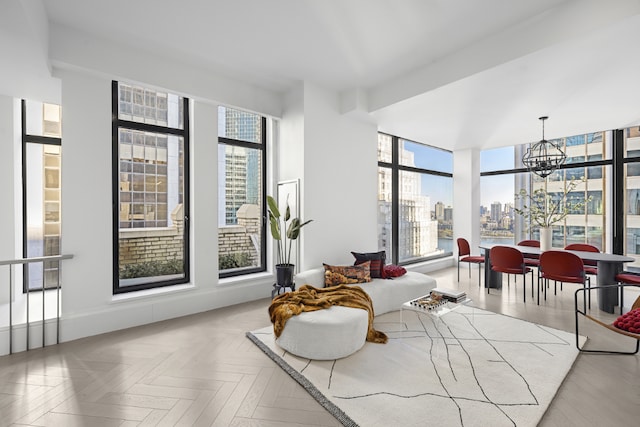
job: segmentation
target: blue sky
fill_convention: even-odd
[[[513,175],[501,175],[481,178],[481,205],[488,207],[494,202],[498,201],[504,204],[508,202],[513,203],[515,190],[514,187],[514,179]],[[499,148],[481,152],[480,163],[480,172],[499,170],[510,169],[515,168],[514,146]]]
[[[432,170],[453,173],[452,154],[449,152],[417,144],[405,144],[404,148],[413,152],[415,156],[414,160],[415,166]],[[515,192],[513,175],[506,176],[495,176],[482,178],[482,184],[481,205],[488,207],[497,200],[502,203],[513,202]],[[452,206],[452,187],[447,179],[431,175],[422,175],[421,181],[423,193],[429,195],[432,210],[436,202],[441,201],[447,206]],[[481,171],[501,170],[514,168],[514,146],[482,151],[480,159]]]

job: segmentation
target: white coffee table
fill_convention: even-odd
[[[421,299],[426,298],[430,296],[430,294],[403,303],[400,309],[400,322],[403,323],[403,310],[408,310],[420,313],[424,313],[434,317],[435,318],[439,318],[461,307],[461,306],[470,304],[473,301],[469,298],[456,303],[448,301],[438,306],[426,308],[426,306],[416,303]]]

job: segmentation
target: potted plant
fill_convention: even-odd
[[[591,201],[592,197],[590,195],[587,199],[576,201],[571,199],[567,196],[578,186],[579,182],[586,182],[583,176],[580,181],[572,177],[562,192],[548,192],[545,187],[538,188],[530,193],[525,189],[521,189],[515,196],[516,200],[520,200],[523,206],[514,208],[515,212],[522,216],[526,220],[527,226],[527,231],[536,226],[539,227],[540,235],[540,247],[542,251],[551,249],[551,229],[552,225],[563,220],[568,215],[572,212],[583,208],[587,202]]]
[[[276,272],[277,284],[282,287],[290,287],[293,283],[294,264],[291,263],[291,253],[293,242],[299,237],[301,228],[313,220],[303,222],[297,217],[291,219],[291,213],[287,197],[286,208],[282,217],[277,204],[273,197],[267,195],[268,211],[270,227],[272,236],[277,242],[277,257]]]

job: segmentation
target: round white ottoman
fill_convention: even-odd
[[[333,306],[329,308],[311,312],[304,312],[288,319],[282,332],[276,343],[285,350],[300,357],[317,360],[331,360],[346,357],[360,349],[365,344],[368,327],[368,312],[362,309],[339,306]]]

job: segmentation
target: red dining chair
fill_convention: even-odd
[[[571,250],[578,251],[599,253],[601,251],[597,247],[589,244],[574,243],[569,245],[565,246],[564,250]],[[597,275],[597,261],[589,260],[585,260],[583,261],[585,272],[586,274]]]
[[[481,283],[481,267],[485,262],[484,256],[470,254],[470,246],[467,240],[463,238],[457,238],[458,252],[458,259],[457,263],[458,271],[458,283],[460,279],[460,263],[464,262],[468,263],[469,267],[469,277],[471,277],[470,268],[471,264],[478,264],[479,278],[479,288]]]
[[[569,252],[551,250],[543,252],[540,256],[539,280],[547,281],[552,280],[562,282],[582,284],[583,288],[591,288],[590,283],[590,279],[586,276],[582,259],[578,256]],[[588,296],[584,302],[584,309],[586,312],[586,300],[588,297],[589,303],[589,309],[591,306],[591,301],[590,292],[587,292]],[[538,305],[540,294],[540,283],[538,283]],[[546,292],[547,286],[543,285],[544,291],[544,297],[546,301]]]
[[[525,264],[532,267],[538,267],[539,263],[539,255],[529,254],[524,255]],[[540,242],[537,240],[523,240],[517,243],[517,245],[520,246],[533,247],[540,248]]]
[[[539,255],[529,254],[524,254],[525,265],[532,267],[539,268]],[[518,246],[522,246],[540,248],[540,241],[536,240],[523,240],[517,243]],[[533,296],[533,285],[532,287],[532,298]]]
[[[626,271],[624,271],[615,276],[617,282],[623,284],[636,286],[640,286],[640,274]],[[624,297],[624,286],[620,286],[620,314],[623,315]]]
[[[489,256],[492,270],[494,271],[508,274],[523,275],[523,294],[524,302],[526,302],[526,274],[531,272],[531,284],[533,287],[533,269],[525,265],[524,257],[520,251],[512,247],[502,246],[495,246],[490,249],[490,254]],[[487,293],[489,293],[489,289],[487,286]]]

